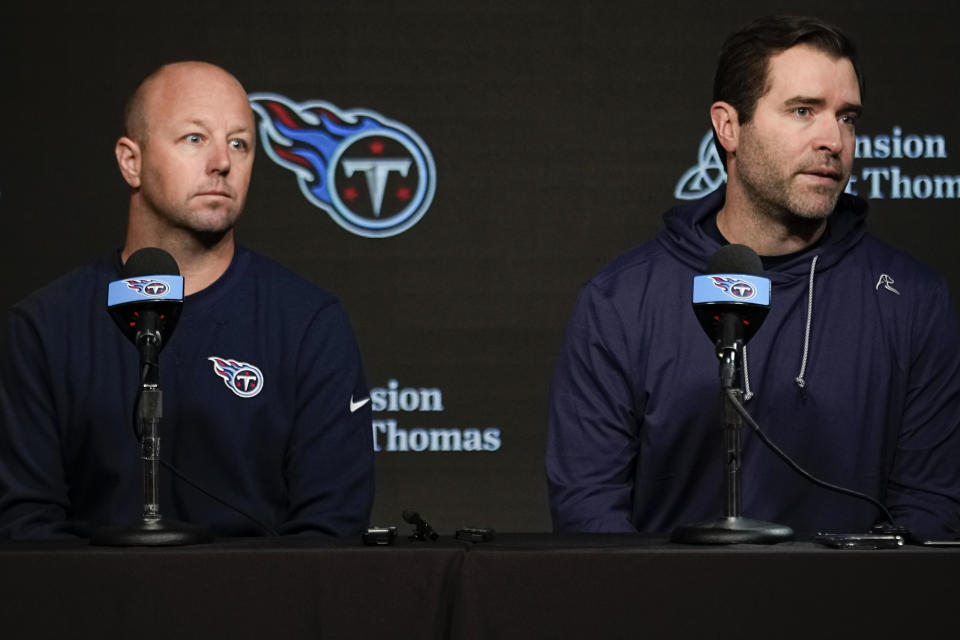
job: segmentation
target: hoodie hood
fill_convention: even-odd
[[[815,248],[801,251],[764,273],[776,285],[808,278],[812,254],[818,256],[816,268],[818,272],[825,272],[839,262],[845,254],[858,244],[866,234],[867,205],[864,200],[846,193],[842,193],[834,210],[831,214],[823,237]],[[722,246],[706,231],[706,224],[710,217],[717,213],[725,201],[725,184],[703,198],[675,206],[664,214],[665,231],[657,237],[664,249],[685,265],[698,272],[703,272],[714,253]]]
[[[829,217],[825,234],[815,246],[793,254],[764,272],[774,286],[804,286],[806,290],[806,307],[803,319],[804,331],[800,355],[800,366],[793,381],[802,393],[805,387],[811,336],[814,326],[815,281],[817,274],[827,272],[863,239],[866,233],[867,205],[862,199],[843,193],[838,200],[836,207]],[[696,272],[704,272],[710,259],[721,245],[706,229],[707,221],[722,207],[725,197],[725,185],[703,198],[671,208],[664,216],[666,230],[657,237],[665,250]],[[747,349],[744,345],[741,373],[745,398],[748,402],[754,395],[751,385]]]

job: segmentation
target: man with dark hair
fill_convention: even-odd
[[[143,510],[140,450],[131,426],[138,371],[138,353],[114,324],[106,308],[108,283],[121,279],[121,267],[136,250],[153,246],[174,257],[184,278],[185,299],[177,328],[159,356],[163,394],[162,457],[231,509],[169,475],[160,475],[161,515],[207,526],[219,535],[248,535],[266,532],[354,535],[366,526],[373,498],[373,455],[369,399],[356,342],[346,316],[337,299],[279,265],[236,244],[234,228],[244,206],[254,157],[255,126],[247,95],[238,81],[223,69],[203,62],[183,62],[163,66],[144,80],[127,103],[124,134],[115,145],[116,160],[130,193],[126,241],[122,250],[65,276],[13,307],[0,368],[0,537],[25,538],[88,536],[101,526],[136,523]],[[231,377],[235,371],[245,372],[241,383]]]
[[[864,84],[854,44],[836,27],[818,19],[789,16],[780,16],[756,20],[747,24],[727,39],[721,50],[714,81],[713,102],[726,102],[736,110],[740,124],[747,124],[752,118],[758,101],[767,88],[769,65],[772,55],[802,44],[836,59],[845,58],[853,66],[862,100],[864,96]],[[715,142],[720,159],[726,167],[726,151],[715,137]]]
[[[811,18],[775,17],[753,21],[728,38],[719,61],[710,118],[728,172],[727,185],[700,200],[673,208],[665,214],[666,229],[657,238],[619,257],[582,288],[555,371],[550,404],[547,471],[554,528],[561,531],[662,532],[722,515],[724,493],[719,383],[716,356],[684,294],[720,246],[746,244],[760,255],[773,289],[770,313],[745,352],[740,383],[752,415],[776,444],[816,477],[869,495],[887,506],[897,523],[920,535],[957,535],[960,525],[960,332],[943,278],[866,232],[867,203],[844,192],[852,167],[863,88],[852,43],[837,28]],[[798,532],[865,531],[885,519],[873,505],[815,487],[786,466],[749,433],[744,433],[742,506],[745,516],[788,525]]]

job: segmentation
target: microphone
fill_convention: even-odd
[[[738,352],[756,332],[766,317],[770,307],[770,280],[762,276],[762,262],[755,252],[745,245],[727,245],[718,250],[711,259],[707,268],[710,275],[695,276],[693,306],[701,325],[714,342],[721,362],[720,373],[724,405],[722,411],[725,443],[724,458],[726,487],[725,518],[681,527],[672,533],[671,541],[695,544],[766,543],[788,540],[794,535],[790,527],[743,518],[741,512],[741,451],[739,431],[744,421],[750,426],[764,445],[802,477],[819,487],[867,501],[883,513],[889,525],[876,525],[872,533],[884,535],[884,541],[896,535],[910,537],[910,532],[897,524],[886,506],[871,496],[821,480],[810,474],[771,441],[743,405],[742,392],[734,383],[739,366]],[[842,539],[846,534],[818,534],[818,538],[832,535]]]
[[[110,283],[108,287],[108,311],[120,329],[136,346],[140,359],[140,387],[134,403],[134,432],[141,446],[143,502],[142,520],[130,525],[100,527],[91,538],[91,544],[117,546],[157,546],[191,544],[210,541],[214,538],[207,529],[174,520],[163,519],[160,512],[158,479],[160,462],[160,445],[159,424],[162,417],[162,392],[159,386],[159,353],[173,332],[182,309],[184,287],[177,263],[169,253],[158,248],[143,248],[133,253],[121,269],[121,279]]]
[[[142,354],[151,351],[154,358],[165,344],[175,327],[182,308],[183,296],[183,280],[176,262],[172,256],[162,249],[150,247],[138,250],[130,256],[121,271],[121,279],[110,283],[108,290],[108,310],[121,331],[135,344]]]
[[[732,244],[720,248],[711,259],[707,267],[708,274],[693,277],[693,308],[702,327],[714,343],[718,357],[730,366],[721,366],[721,378],[724,388],[732,388],[737,355],[746,343],[754,336],[769,312],[771,287],[769,279],[761,275],[763,271],[762,263],[758,255],[746,245]]]
[[[742,453],[740,433],[743,419],[738,410],[743,392],[739,387],[740,362],[745,344],[756,332],[768,314],[770,306],[770,280],[760,275],[763,270],[761,259],[747,246],[734,244],[721,247],[712,257],[707,268],[708,274],[693,277],[693,308],[702,327],[714,343],[720,363],[719,370],[722,391],[721,422],[723,426],[724,517],[679,527],[671,535],[671,541],[692,544],[771,543],[792,539],[794,533],[789,527],[743,517],[741,477]]]

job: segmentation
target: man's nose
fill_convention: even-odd
[[[824,150],[828,151],[832,154],[837,154],[843,150],[845,144],[843,124],[837,118],[823,118],[817,125],[816,136],[814,140],[814,145],[817,150]]]
[[[231,167],[231,162],[228,148],[226,143],[215,143],[210,145],[209,149],[208,166],[208,172],[223,175],[227,175]]]

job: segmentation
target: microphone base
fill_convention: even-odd
[[[131,525],[119,527],[113,526],[103,527],[96,530],[90,540],[90,544],[104,546],[176,546],[207,543],[212,542],[214,538],[212,532],[204,527],[178,521],[162,519],[154,522],[144,521]]]
[[[773,544],[791,540],[794,536],[793,530],[787,526],[755,520],[737,516],[739,517],[726,517],[684,526],[675,529],[671,535],[671,542],[687,544]]]

